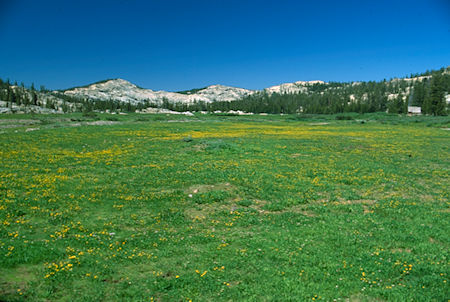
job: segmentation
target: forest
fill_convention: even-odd
[[[214,102],[210,103],[198,102],[191,104],[172,104],[164,101],[162,107],[177,111],[219,111],[226,112],[232,110],[256,113],[285,114],[305,113],[310,114],[331,114],[351,112],[361,113],[384,112],[403,114],[407,113],[408,106],[415,106],[422,107],[422,114],[439,115],[446,115],[449,109],[445,100],[445,95],[450,93],[450,75],[442,70],[413,75],[409,78],[399,79],[388,81],[384,80],[379,82],[372,81],[366,82],[343,83],[333,82],[324,84],[319,83],[309,86],[307,92],[291,94],[268,93],[263,91],[232,102]]]
[[[11,108],[15,105],[24,107],[35,106],[66,112],[74,112],[78,111],[89,112],[93,111],[108,112],[136,112],[150,107],[167,109],[180,112],[188,111],[195,112],[203,111],[214,112],[242,111],[251,113],[286,114],[332,114],[352,112],[361,113],[384,112],[400,114],[408,114],[408,106],[420,106],[422,114],[435,115],[448,115],[449,107],[446,101],[446,95],[450,93],[450,75],[447,67],[436,71],[430,71],[420,74],[413,74],[407,78],[378,81],[339,83],[341,82],[319,83],[306,86],[307,90],[297,93],[269,93],[263,90],[238,100],[227,102],[220,101],[204,102],[196,101],[190,104],[182,103],[174,103],[164,98],[157,101],[144,100],[137,104],[122,102],[113,99],[107,100],[101,100],[75,97],[66,95],[61,91],[49,91],[42,85],[38,91],[33,85],[28,87],[0,79],[0,100],[6,101],[6,106]]]

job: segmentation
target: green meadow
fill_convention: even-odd
[[[339,116],[229,116],[101,115],[89,117],[74,114],[70,115],[10,115],[0,117],[0,301],[445,301],[449,300],[450,192],[450,118],[392,116],[384,114]]]

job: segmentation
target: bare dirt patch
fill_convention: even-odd
[[[294,153],[289,156],[292,158],[305,157],[309,157],[310,155],[308,154]]]
[[[66,124],[71,127],[77,127],[86,125],[90,126],[101,125],[108,125],[119,124],[122,122],[112,121],[93,121],[89,122],[78,122]]]
[[[264,209],[264,207],[270,202],[263,200],[255,200],[254,202],[249,208],[256,210],[260,213],[265,214],[277,214],[292,213],[296,213],[301,214],[305,216],[311,217],[315,217],[318,215],[312,211],[307,209],[308,205],[301,205],[291,206],[291,207],[276,211]]]
[[[352,205],[357,204],[370,205],[374,205],[376,202],[376,200],[373,200],[361,199],[359,200],[342,200],[337,203],[340,205]]]
[[[265,212],[269,213],[271,211],[264,210],[263,208],[268,202],[264,200],[254,200],[254,203],[248,207],[258,211],[260,213],[265,213]]]
[[[114,121],[92,121],[94,122],[89,122],[83,123],[86,125],[108,125],[117,124],[120,122]]]
[[[229,183],[228,182],[226,183],[220,183],[211,185],[203,184],[199,184],[190,186],[187,190],[184,191],[187,193],[194,193],[192,194],[200,193],[204,193],[213,191],[218,190],[231,191],[235,189],[235,187]]]
[[[317,213],[316,213],[312,211],[297,207],[292,207],[291,209],[287,209],[286,212],[289,212],[298,213],[308,217],[316,217],[318,216]]]
[[[391,252],[394,253],[411,253],[411,249],[405,248],[406,249],[398,248],[394,248],[396,249],[391,249]]]
[[[2,129],[11,128],[16,128],[24,126],[23,124],[6,124],[8,125],[2,124],[4,125],[0,125],[1,130]]]
[[[366,296],[359,294],[355,294],[357,295],[352,295],[352,296],[344,300],[346,302],[381,302],[386,300],[384,300],[379,298],[375,298]]]
[[[181,119],[179,120],[168,120],[165,122],[172,123],[178,122],[183,123],[198,122],[205,122],[198,119]]]
[[[17,124],[28,125],[41,123],[41,121],[40,120],[26,119],[1,119],[0,122],[0,124]]]
[[[0,120],[0,128],[4,128],[2,129],[9,128],[15,128],[33,125],[40,124],[41,122],[40,120],[24,119],[23,120],[19,119],[4,119]]]
[[[370,209],[370,208],[365,205],[363,205],[363,208],[364,214],[370,214],[374,212],[374,211]]]
[[[307,125],[315,126],[328,125],[331,123],[327,122],[317,122],[315,123],[310,123]]]
[[[205,146],[203,145],[195,145],[194,148],[197,152],[200,152],[205,150]]]

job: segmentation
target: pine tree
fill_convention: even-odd
[[[37,95],[34,90],[33,88],[33,84],[32,87],[32,104],[34,105],[38,105],[38,99]]]
[[[430,87],[430,95],[431,109],[431,113],[434,115],[445,115],[446,113],[446,106],[444,96],[445,98],[445,93],[443,85],[443,79],[441,75],[442,74],[435,74],[432,79]]]
[[[23,98],[23,104],[26,106],[28,106],[30,102],[28,96],[28,94],[26,93],[24,93]]]
[[[424,84],[420,82],[416,82],[414,85],[413,92],[412,106],[422,106],[424,100],[425,94],[425,89]]]
[[[429,93],[425,95],[421,110],[423,114],[431,114],[432,112],[432,102],[430,94]]]
[[[63,112],[66,113],[69,111],[69,108],[66,102],[67,101],[63,101],[62,108]]]

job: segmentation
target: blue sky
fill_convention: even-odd
[[[240,1],[230,0],[186,1],[156,0],[64,1],[0,0],[0,77],[54,89],[62,89],[110,78],[123,78],[145,88],[174,91],[202,87],[216,83],[253,89],[259,89],[273,85],[301,80],[349,81],[386,79],[450,65],[450,1],[442,0],[414,1],[360,1]]]

